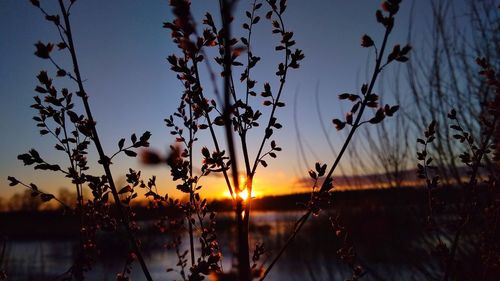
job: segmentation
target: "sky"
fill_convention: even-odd
[[[276,114],[283,127],[274,137],[283,150],[278,158],[268,160],[269,167],[257,172],[255,184],[256,195],[281,194],[306,191],[301,180],[316,161],[331,164],[334,159],[322,132],[317,107],[335,147],[342,145],[345,135],[336,131],[331,123],[332,118],[340,118],[348,107],[338,101],[337,94],[344,92],[357,92],[371,70],[374,53],[359,46],[362,34],[369,34],[377,42],[381,40],[383,29],[376,23],[374,14],[381,1],[365,0],[351,0],[309,1],[291,0],[284,18],[287,29],[294,31],[297,47],[303,50],[306,57],[299,69],[291,73],[286,84],[283,98],[287,106]],[[134,133],[140,134],[146,130],[152,132],[151,147],[165,154],[174,139],[162,120],[174,112],[182,90],[166,59],[168,55],[179,52],[171,41],[169,31],[162,28],[163,22],[173,19],[167,0],[136,1],[132,0],[78,0],[72,9],[72,26],[79,60],[92,110],[104,149],[109,154],[115,153],[119,139]],[[35,42],[41,40],[45,42],[58,39],[56,31],[28,1],[2,0],[0,4],[0,60],[2,64],[0,68],[0,128],[2,132],[0,151],[0,195],[7,198],[16,192],[22,191],[20,187],[8,187],[7,176],[13,176],[26,182],[35,182],[44,190],[55,193],[62,188],[71,188],[71,184],[59,173],[33,171],[15,158],[34,147],[48,160],[66,167],[64,156],[53,149],[54,139],[39,134],[32,119],[35,112],[31,109],[38,72],[43,69],[55,73],[49,62],[33,56]],[[269,22],[262,19],[255,29],[254,53],[263,57],[254,74],[259,91],[267,80],[276,88],[278,84],[273,74],[278,61],[274,49],[276,38],[272,36]],[[137,159],[120,156],[114,161],[113,170],[118,185],[124,185],[124,176],[129,167],[142,172],[144,176],[156,175],[161,192],[177,195],[167,167],[151,167],[140,164]],[[389,45],[406,44],[412,1],[403,1]],[[415,1],[413,13],[415,17],[414,28],[418,38],[428,32],[430,19],[428,1]],[[193,13],[200,23],[204,11],[210,11],[217,20],[217,1],[192,1]],[[219,178],[210,178],[203,183],[205,195],[209,197],[223,197],[225,188]],[[236,9],[235,34],[239,34],[245,10],[250,8],[251,1],[240,1]],[[255,144],[261,141],[263,131],[257,130],[249,136],[250,154],[255,155]],[[298,153],[298,133],[308,155],[307,166]],[[403,66],[391,66],[385,74],[404,80],[398,73]],[[76,89],[69,79],[55,79],[56,86]],[[42,0],[42,5],[50,11],[57,12],[56,1]],[[213,148],[210,139],[201,135],[198,150],[203,145]],[[390,90],[383,94],[384,103],[393,103],[394,97]],[[54,58],[63,65],[68,65],[67,54],[59,54]],[[345,164],[343,171],[347,174],[355,173]],[[96,167],[96,154],[88,160]],[[263,101],[256,97],[255,105]],[[267,9],[261,9],[262,17]]]

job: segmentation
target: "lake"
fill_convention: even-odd
[[[429,244],[424,235],[419,219],[409,213],[400,212],[383,213],[379,211],[365,212],[354,219],[349,219],[348,229],[353,229],[352,235],[360,261],[368,271],[362,280],[421,280],[427,271],[433,272],[436,263],[429,262]],[[327,214],[310,219],[292,245],[286,252],[266,280],[274,281],[295,280],[344,280],[350,278],[350,269],[338,259],[336,252],[340,243],[329,225]],[[69,239],[58,240],[8,240],[6,256],[7,260],[6,268],[11,281],[40,280],[52,280],[70,267],[78,248],[78,241]],[[269,262],[288,236],[295,222],[301,215],[301,211],[261,211],[252,213],[250,245],[252,250],[256,242],[263,243],[268,251],[259,261]],[[103,245],[92,270],[85,275],[87,280],[105,281],[114,280],[117,273],[123,270],[126,253],[126,242],[107,235],[102,236]],[[144,239],[146,247],[145,256],[154,280],[182,280],[178,272],[166,272],[167,268],[175,268],[178,258],[173,250],[167,250],[163,245],[168,242],[168,237],[158,234]],[[226,272],[231,272],[234,249],[234,227],[221,227],[218,231],[218,237],[223,256],[222,268]],[[231,225],[232,213],[220,213],[217,218],[221,225]],[[144,280],[139,264],[133,262],[132,280]],[[188,249],[189,245],[188,239],[184,239],[183,249]],[[152,225],[153,222],[145,221],[140,223],[145,227]]]

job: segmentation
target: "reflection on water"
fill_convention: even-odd
[[[419,279],[414,270],[424,262],[430,264],[422,245],[423,241],[413,222],[403,217],[399,222],[387,224],[386,220],[375,217],[362,217],[352,227],[359,236],[353,236],[362,263],[366,265],[369,273],[363,280],[412,280]],[[344,280],[350,277],[348,268],[337,259],[338,241],[329,227],[326,217],[319,216],[311,219],[266,280],[274,281],[291,280]],[[12,280],[49,280],[59,275],[70,267],[77,247],[77,241],[68,240],[58,241],[9,241],[7,270]],[[301,212],[255,212],[252,217],[251,238],[251,249],[258,242],[264,244],[269,253],[264,258],[268,263],[272,254],[283,244],[295,222],[300,216]],[[86,274],[87,280],[116,280],[115,275],[123,269],[126,244],[118,239],[107,239],[103,238],[104,244],[92,270]],[[168,241],[168,237],[157,235],[145,238],[146,256],[150,269],[155,280],[180,280],[178,272],[166,272],[167,268],[175,267],[178,258],[172,250],[168,250],[163,246]],[[234,228],[222,225],[229,225],[233,214],[218,214],[218,222],[221,226],[218,232],[219,241],[223,255],[223,268],[226,272],[231,270],[234,250]],[[132,280],[143,280],[139,266],[133,264]],[[149,227],[153,222],[143,222],[143,227]],[[184,248],[188,248],[188,243],[185,239]]]

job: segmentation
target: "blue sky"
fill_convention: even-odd
[[[170,40],[169,31],[162,28],[162,23],[173,18],[167,1],[123,1],[79,0],[72,9],[72,25],[82,72],[93,112],[106,151],[111,154],[116,150],[116,143],[120,138],[148,130],[152,132],[151,146],[164,152],[173,140],[162,120],[176,109],[181,89],[165,58],[178,51]],[[365,32],[377,41],[383,36],[383,29],[376,23],[374,14],[381,2],[369,0],[354,0],[308,1],[294,0],[289,2],[285,18],[286,27],[294,32],[297,45],[307,55],[300,69],[290,74],[285,90],[284,100],[288,106],[278,112],[278,117],[285,126],[276,136],[276,140],[284,149],[279,158],[268,162],[270,166],[260,173],[262,184],[270,192],[277,183],[292,185],[292,178],[308,174],[297,158],[297,141],[293,118],[296,113],[300,132],[319,159],[309,158],[311,164],[318,160],[329,163],[334,160],[321,132],[315,102],[315,93],[317,88],[322,116],[335,145],[340,145],[344,139],[343,134],[336,133],[330,121],[341,116],[347,105],[338,103],[337,94],[344,92],[356,92],[371,71],[365,71],[374,54],[360,46],[360,38]],[[42,68],[55,73],[52,66],[34,56],[34,42],[56,40],[56,31],[28,1],[4,0],[0,3],[0,60],[3,64],[0,68],[0,128],[3,133],[0,148],[0,195],[6,197],[21,190],[9,187],[5,178],[10,175],[28,182],[32,181],[51,192],[71,185],[59,175],[35,172],[16,159],[17,155],[34,147],[50,161],[65,161],[53,148],[53,139],[40,136],[31,118],[35,112],[29,107],[35,94],[36,75]],[[255,72],[258,90],[270,78],[271,85],[278,85],[273,76],[277,61],[274,49],[277,40],[271,35],[269,23],[262,19],[255,32],[254,53],[263,57]],[[123,156],[116,159],[114,168],[115,176],[120,181],[128,167],[142,170],[145,175],[157,174],[162,189],[171,193],[175,188],[169,180],[169,171],[165,168],[151,168],[142,166],[134,159]],[[406,43],[411,1],[403,1],[390,44]],[[429,27],[430,14],[427,1],[416,1],[414,13],[416,20],[414,26],[417,36],[424,36]],[[217,1],[204,0],[192,2],[194,14],[199,20],[207,9],[217,18]],[[235,33],[240,28],[245,9],[250,7],[250,1],[240,1],[237,8]],[[41,0],[49,11],[57,11],[56,1]],[[256,131],[250,138],[251,144],[261,139],[262,131]],[[75,88],[70,81],[57,79],[57,85]],[[392,65],[385,75],[393,75],[400,69]],[[386,102],[393,102],[389,91],[383,95]],[[63,65],[69,65],[64,56],[56,56]],[[287,192],[301,191],[299,187],[289,186]],[[295,94],[298,102],[294,110]],[[398,78],[404,81],[404,74]],[[97,160],[93,156],[91,164]]]

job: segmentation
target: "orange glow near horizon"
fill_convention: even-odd
[[[249,195],[247,190],[246,187],[246,177],[242,175],[240,175],[239,180],[240,192],[236,195],[240,198],[241,198],[246,201],[247,200]],[[254,180],[254,185],[251,192],[251,198],[255,198],[261,195],[261,192],[256,192],[255,189],[255,182]],[[222,194],[223,199],[224,198],[233,198],[230,193],[229,190],[225,190]]]
[[[248,200],[248,192],[246,188],[246,180],[245,176],[241,175],[240,174],[239,182],[240,190],[242,190],[235,195],[244,200]],[[256,181],[255,180],[252,188],[252,192],[250,196],[252,198],[256,198],[262,196],[261,192],[257,191],[255,191],[255,185]],[[233,198],[233,197],[229,191],[230,190],[226,190],[222,192],[222,197],[225,198]]]
[[[238,193],[238,197],[242,198],[243,200],[247,200],[248,198],[248,193],[245,188],[245,190],[242,191]],[[259,192],[255,192],[253,189],[251,193],[251,198],[256,198],[261,197],[261,193]],[[225,198],[232,198],[232,197],[229,191],[227,190],[223,192],[222,197]]]

